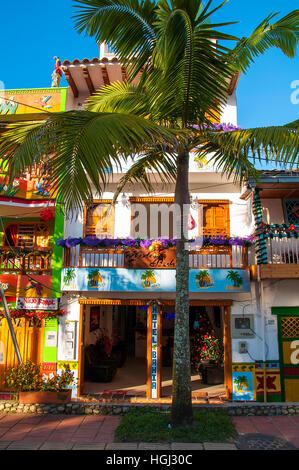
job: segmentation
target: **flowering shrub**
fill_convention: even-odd
[[[57,317],[65,315],[65,310],[52,310],[54,311],[46,310],[37,311],[39,310],[14,309],[9,310],[11,318],[21,318],[37,320],[41,320],[49,318],[57,318]],[[0,319],[4,317],[4,313],[0,312]]]
[[[108,335],[106,330],[102,328],[100,328],[97,337],[96,345],[99,349],[102,355],[103,355],[109,358],[111,357],[112,350],[114,346],[116,346],[119,341],[120,338],[118,334],[114,331],[111,336]]]
[[[60,375],[55,375],[50,378],[43,376],[41,372],[41,367],[39,364],[35,364],[30,361],[28,361],[20,365],[13,367],[9,367],[5,375],[5,380],[7,387],[13,390],[22,392],[31,391],[55,391],[59,392],[68,390],[68,385],[70,385],[74,382],[74,375],[67,364],[64,365],[65,369]]]
[[[215,362],[218,366],[222,364],[224,351],[221,341],[212,334],[206,334],[202,336],[195,334],[190,337],[191,355],[191,367],[194,372],[198,373],[200,368],[200,363],[207,360],[213,362]]]
[[[93,236],[89,236],[84,238],[75,238],[69,237],[66,239],[58,239],[55,244],[60,247],[71,248],[78,245],[83,246],[103,248],[112,247],[122,247],[149,248],[155,244],[159,244],[161,248],[170,248],[176,246],[176,239],[160,238],[162,239],[139,239],[141,238],[133,239],[134,238],[120,239],[98,238]],[[254,237],[227,237],[220,235],[205,237],[202,240],[203,246],[215,246],[219,245],[222,246],[226,245],[251,246],[254,241]],[[189,240],[189,242],[194,242],[194,240]]]

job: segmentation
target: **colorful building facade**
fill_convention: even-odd
[[[18,343],[23,360],[31,360],[42,364],[44,371],[48,370],[52,355],[49,345],[49,331],[58,331],[58,317],[62,314],[60,306],[60,283],[62,251],[54,242],[63,232],[64,216],[61,206],[56,204],[55,197],[49,190],[45,173],[42,165],[36,166],[9,185],[6,179],[5,166],[2,161],[0,172],[0,279],[13,322]],[[8,90],[1,92],[0,105],[0,123],[42,119],[45,112],[59,112],[65,110],[67,88],[42,88],[44,89]],[[4,374],[8,366],[15,365],[17,361],[4,312],[4,306],[0,302],[0,389],[5,390]]]

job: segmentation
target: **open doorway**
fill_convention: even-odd
[[[147,329],[147,306],[123,305],[92,305],[86,306],[84,328],[84,376],[83,395],[100,395],[104,392],[115,392],[120,394],[125,391],[127,395],[146,395],[146,381],[147,365],[146,361],[147,349],[146,335]]]
[[[225,397],[224,370],[224,329],[222,308],[219,306],[190,306],[189,315],[190,350],[191,362],[191,380],[192,392],[205,395],[211,397]],[[174,306],[162,306],[162,396],[171,396],[172,392],[172,369],[173,353],[175,310]]]

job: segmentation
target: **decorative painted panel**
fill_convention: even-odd
[[[99,269],[87,268],[62,269],[62,291],[87,291],[96,292],[100,291],[135,292],[144,292],[148,291],[159,292],[176,292],[176,285],[175,270],[165,269],[132,270],[123,268],[105,268]],[[250,285],[249,270],[245,269],[190,269],[189,274],[189,286],[190,292],[218,292],[237,293],[250,291]]]
[[[254,364],[250,363],[241,363],[239,364],[233,364],[232,369],[232,399],[236,401],[254,401],[256,396],[255,389],[255,368]]]
[[[278,361],[267,361],[264,363],[261,361],[257,361],[255,366],[256,388],[256,397],[257,401],[264,402],[264,396],[267,402],[278,402],[282,401],[281,383],[280,376],[280,365]],[[266,384],[266,394],[263,392]]]

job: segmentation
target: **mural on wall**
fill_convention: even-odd
[[[154,271],[152,270],[146,270],[141,276],[141,282],[142,286],[146,289],[153,289],[159,287],[159,285],[157,282],[156,276]]]
[[[208,270],[200,270],[196,276],[195,276],[197,288],[201,290],[204,289],[208,289],[213,287],[214,285],[213,279],[211,275]]]
[[[232,392],[232,399],[238,401],[244,400],[249,401],[255,400],[255,364],[233,364],[232,371],[232,385],[233,389]]]
[[[262,361],[255,363],[256,396],[257,401],[264,402],[264,388],[266,384],[266,398],[267,402],[278,402],[282,401],[281,383],[280,376],[280,366],[279,362],[275,361],[268,361],[264,364]]]
[[[243,279],[239,272],[234,270],[229,270],[226,277],[226,280],[230,282],[233,285],[227,285],[226,288],[228,290],[242,290],[243,280]]]
[[[0,275],[0,281],[4,287],[5,295],[15,297],[27,297],[31,298],[44,297],[51,297],[51,275],[34,275],[34,279],[30,279],[25,275],[10,275],[6,274],[4,275]]]
[[[29,114],[41,112],[45,110],[51,109],[52,112],[59,112],[65,110],[65,102],[64,97],[65,91],[64,87],[60,89],[46,88],[44,89],[31,89],[7,90],[1,91],[0,102],[0,116],[8,115]]]
[[[156,270],[152,269],[144,270],[120,268],[101,268],[101,270],[90,268],[69,268],[62,270],[62,290],[69,291],[91,291],[95,290],[100,291],[139,292],[151,290],[159,292],[176,292],[176,283],[175,270],[159,269]],[[190,269],[189,284],[190,292],[199,292],[202,288],[206,287],[212,292],[227,292],[227,282],[226,278],[229,272],[229,269],[210,269],[206,270]],[[238,287],[231,286],[231,291],[244,292],[250,292],[249,270],[245,269],[235,270],[242,280]]]

